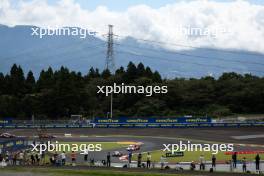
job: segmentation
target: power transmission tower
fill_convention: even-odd
[[[113,43],[113,35],[114,37],[113,30],[113,25],[108,25],[109,31],[108,29],[107,40],[107,48],[106,63],[106,69],[107,69],[112,72],[116,71],[115,70],[114,54],[113,45],[114,41]]]

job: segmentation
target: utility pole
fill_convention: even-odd
[[[110,70],[109,71],[113,73],[115,70],[114,54],[113,45],[113,38],[114,34],[113,33],[113,25],[108,25],[107,43],[107,47],[106,60],[106,69]]]
[[[110,111],[111,109],[110,113],[110,117],[112,120],[113,114],[113,93],[111,93],[111,100]]]
[[[113,46],[113,42],[114,44],[113,40],[114,38],[113,29],[113,25],[108,25],[107,43],[107,47],[106,60],[106,70],[107,68],[110,72],[114,73],[115,71],[114,53]],[[113,116],[113,93],[111,93],[110,102],[110,118],[114,117]],[[108,117],[108,114],[107,115]]]

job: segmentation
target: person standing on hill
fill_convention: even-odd
[[[165,161],[166,163],[166,158],[162,155],[160,159],[161,169],[162,171],[164,169]]]
[[[108,152],[107,157],[107,164],[106,162],[107,166],[107,167],[111,167],[111,157],[110,152]]]
[[[132,150],[129,150],[128,159],[129,164],[131,164],[132,158]]]
[[[233,168],[236,168],[237,162],[237,152],[234,152],[234,154],[232,156]]]
[[[147,168],[150,168],[151,162],[151,156],[149,152],[147,154]]]
[[[61,165],[64,166],[66,162],[66,155],[64,150],[61,154]]]
[[[242,166],[243,172],[246,172],[247,171],[247,167],[246,158],[244,157],[242,161]]]
[[[258,153],[255,158],[256,168],[257,171],[261,170],[260,169],[259,164],[260,166],[260,157]]]
[[[214,154],[212,157],[212,168],[216,169],[214,168],[216,168],[216,156]]]
[[[76,164],[76,154],[73,150],[71,154],[72,166],[75,166]]]
[[[140,152],[138,155],[138,167],[140,168],[141,167],[142,155]]]
[[[84,159],[85,165],[88,161],[88,157],[89,151],[88,147],[87,147],[84,152]]]
[[[200,170],[205,170],[205,159],[203,155],[200,155],[199,159],[200,163]]]

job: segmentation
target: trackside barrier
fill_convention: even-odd
[[[234,128],[245,127],[264,127],[264,122],[259,122],[257,123],[166,123],[168,124],[162,123],[98,123],[83,125],[79,125],[59,124],[49,124],[43,125],[45,124],[39,125],[28,124],[26,125],[9,124],[7,125],[2,124],[1,123],[0,128],[196,128],[217,127],[221,127],[225,128],[230,127]]]

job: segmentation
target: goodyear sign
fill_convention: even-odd
[[[94,121],[94,123],[99,124],[117,124],[115,123],[122,124],[166,124],[185,123],[211,123],[212,119],[209,117],[191,118],[181,117],[178,118],[116,118],[112,119],[100,118],[96,118]]]

